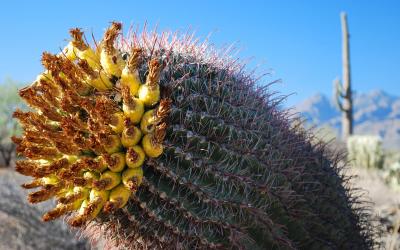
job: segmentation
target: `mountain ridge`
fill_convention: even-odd
[[[366,93],[357,93],[353,94],[353,102],[354,130],[355,134],[364,134],[377,135],[381,137],[385,148],[391,148],[400,149],[400,96],[396,96],[388,93],[382,90],[377,89]],[[317,93],[299,103],[293,109],[306,119],[307,123],[321,127],[331,127],[339,136],[341,129],[341,114],[334,103],[333,98],[329,98],[325,95],[321,93]]]

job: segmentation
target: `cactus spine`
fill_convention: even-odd
[[[347,21],[347,17],[346,13],[342,12],[341,14],[342,34],[342,53],[343,81],[343,85],[338,78],[334,81],[334,85],[335,99],[336,104],[342,113],[342,139],[345,140],[351,135],[353,134],[353,113],[352,94],[351,85],[350,64],[349,41],[348,26]]]
[[[40,108],[40,113],[15,113],[25,127],[24,138],[15,138],[20,153],[32,159],[20,162],[18,172],[38,178],[32,183],[27,183],[24,187],[44,186],[43,195],[30,195],[38,201],[56,196],[62,204],[55,208],[55,215],[68,214],[79,206],[62,206],[68,201],[80,201],[79,211],[72,215],[71,226],[80,226],[83,233],[94,240],[101,235],[109,246],[126,249],[369,249],[375,244],[364,205],[346,184],[347,179],[341,174],[340,156],[333,154],[322,144],[311,143],[311,135],[292,125],[286,113],[278,108],[279,100],[273,98],[266,88],[257,88],[258,82],[241,70],[243,66],[234,59],[222,55],[205,43],[200,44],[190,36],[179,36],[167,33],[158,34],[145,32],[135,34],[116,49],[108,48],[113,54],[105,54],[102,64],[107,65],[111,87],[96,85],[85,95],[77,93],[70,86],[93,81],[91,77],[65,83],[59,70],[54,73],[53,64],[47,66],[52,73],[55,87],[60,93],[50,105],[45,106],[53,96],[29,94],[22,90],[26,100]],[[116,59],[122,55],[135,56],[140,50],[142,60],[133,60],[137,70],[121,71],[121,78],[117,69],[126,68]],[[76,72],[92,72],[95,78],[99,69],[92,69],[86,66]],[[124,113],[126,118],[113,120],[108,114],[119,114]],[[70,146],[69,156],[55,160]],[[122,75],[130,73],[132,77],[125,77],[121,84]],[[55,108],[59,98],[64,102]],[[43,84],[34,85],[33,92]],[[140,110],[138,103],[144,99]],[[51,61],[59,62],[61,57]]]

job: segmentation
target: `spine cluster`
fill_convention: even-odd
[[[72,39],[62,52],[57,55],[44,52],[41,60],[46,70],[29,86],[20,90],[19,94],[33,110],[26,112],[18,110],[13,114],[20,122],[24,130],[22,138],[12,137],[17,146],[17,153],[27,158],[16,163],[16,170],[23,175],[34,177],[32,181],[21,186],[28,189],[40,189],[29,194],[28,199],[32,204],[54,198],[58,201],[56,207],[42,216],[44,221],[52,220],[69,213],[75,212],[68,223],[73,226],[81,226],[101,213],[109,213],[124,207],[131,196],[135,194],[143,179],[143,171],[142,166],[146,158],[155,158],[163,153],[163,142],[167,128],[166,119],[171,107],[171,100],[167,98],[160,99],[160,88],[159,84],[162,62],[155,57],[148,60],[146,82],[142,84],[138,72],[143,54],[141,48],[134,46],[124,59],[120,50],[116,48],[116,40],[122,30],[122,24],[114,22],[107,30],[101,43],[95,48],[90,47],[85,41],[83,32],[78,28],[70,30]]]

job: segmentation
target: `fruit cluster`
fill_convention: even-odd
[[[160,156],[164,150],[162,144],[166,131],[166,118],[171,107],[171,100],[167,98],[160,99],[160,88],[159,84],[162,62],[155,58],[148,58],[148,66],[141,63],[143,52],[141,48],[133,46],[130,52],[123,54],[114,46],[122,28],[121,24],[113,22],[107,30],[102,41],[93,49],[85,41],[82,31],[78,28],[70,30],[72,39],[63,51],[57,55],[44,52],[41,60],[46,70],[29,86],[20,90],[19,94],[33,110],[26,112],[17,109],[13,116],[19,120],[24,130],[22,137],[12,138],[17,145],[17,153],[27,158],[16,163],[16,170],[21,174],[34,177],[33,181],[22,186],[29,189],[42,187],[40,190],[30,193],[28,197],[29,202],[36,203],[56,197],[58,205],[42,217],[44,221],[52,220],[70,212],[77,211],[68,222],[73,226],[79,226],[94,218],[102,211],[108,213],[125,206],[130,196],[135,193],[142,181],[143,175],[142,165],[147,157],[154,158]],[[140,66],[148,71],[143,85],[139,74]]]

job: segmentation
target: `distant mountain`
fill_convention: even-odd
[[[379,135],[383,140],[384,146],[390,148],[396,148],[400,149],[400,97],[391,95],[381,90],[377,90],[362,94],[355,94],[353,99],[354,107],[354,122],[356,134],[368,134]],[[296,105],[295,110],[300,113],[306,118],[309,123],[321,126],[328,126],[332,128],[340,135],[341,125],[341,114],[336,107],[333,101],[324,95],[319,93]]]

